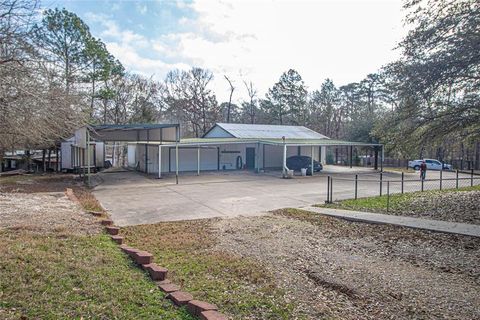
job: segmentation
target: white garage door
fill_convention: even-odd
[[[197,148],[179,148],[179,171],[197,171]],[[217,170],[218,166],[218,152],[216,148],[202,148],[200,151],[200,170]],[[172,148],[170,152],[170,171],[175,171],[176,169],[175,148]]]

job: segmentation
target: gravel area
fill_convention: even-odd
[[[62,193],[0,193],[0,231],[3,229],[26,230],[40,233],[51,232],[71,234],[95,234],[100,232],[101,228],[96,218],[86,213],[76,204],[71,201]]]
[[[215,250],[224,251],[257,260],[277,276],[279,285],[286,290],[287,298],[298,305],[295,311],[295,319],[328,319],[332,318],[345,319],[480,319],[480,239],[453,235],[441,234],[384,225],[373,225],[350,222],[322,216],[308,214],[298,210],[281,210],[267,216],[218,220],[214,229],[218,239]]]
[[[480,191],[462,191],[460,192],[434,192],[427,194],[418,194],[410,199],[403,207],[391,211],[392,214],[434,219],[446,221],[468,223],[480,225]]]

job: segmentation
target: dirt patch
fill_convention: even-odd
[[[0,229],[23,230],[40,233],[51,232],[55,232],[61,234],[96,234],[101,232],[101,228],[96,218],[84,212],[79,205],[72,202],[62,193],[0,193]]]
[[[259,261],[275,274],[279,284],[286,290],[288,299],[297,303],[293,318],[300,319],[305,315],[309,319],[335,318],[346,319],[409,319],[413,318],[430,319],[472,319],[480,317],[480,264],[480,239],[451,235],[439,234],[397,227],[356,223],[310,214],[297,210],[281,210],[269,216],[220,220],[216,222],[217,243],[215,250],[224,251]]]
[[[70,174],[46,174],[42,175],[38,174],[29,174],[20,176],[4,177],[0,178],[0,192],[17,193],[32,193],[55,192],[63,192],[68,187],[78,187],[82,186],[83,182],[78,176]]]

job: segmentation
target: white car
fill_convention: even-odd
[[[408,163],[408,167],[412,168],[415,170],[419,170],[421,164],[424,160],[426,162],[427,170],[452,170],[452,165],[443,163],[443,165],[440,161],[433,159],[425,159],[423,160],[417,160],[409,161]]]

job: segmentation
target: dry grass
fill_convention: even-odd
[[[194,320],[185,310],[174,307],[164,296],[150,279],[123,254],[107,235],[103,234],[96,218],[84,212],[60,193],[67,187],[73,188],[80,203],[87,210],[100,211],[101,207],[92,194],[72,177],[56,175],[48,176],[29,176],[12,177],[7,181],[2,179],[0,205],[0,219],[3,213],[9,220],[0,225],[0,319],[177,319]],[[38,193],[46,191],[57,191],[52,194]]]
[[[221,311],[231,315],[233,319],[289,319],[293,305],[284,300],[283,292],[277,288],[274,277],[264,268],[254,261],[211,249],[217,243],[212,231],[212,220],[193,221],[162,223],[122,228],[122,234],[126,235],[126,244],[151,252],[159,264],[169,269],[169,278],[175,283],[180,285],[197,299],[208,301],[217,305]]]
[[[480,249],[480,238],[458,236],[390,226],[351,222],[293,209],[277,210],[273,215],[221,220],[216,224],[220,234],[218,249],[262,262],[275,275],[278,282],[285,288],[288,298],[297,303],[291,319],[298,319],[305,315],[308,319],[467,319],[479,319]]]

